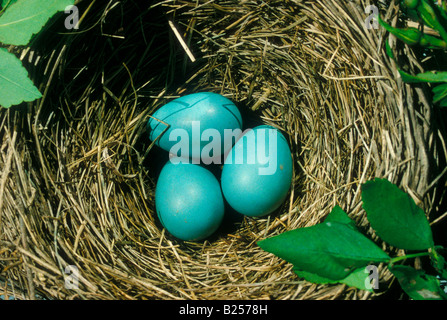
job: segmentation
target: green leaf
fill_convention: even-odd
[[[389,32],[393,34],[395,37],[404,42],[410,45],[414,45],[419,44],[420,38],[421,40],[422,33],[421,31],[415,28],[395,28],[391,26],[384,21],[379,16],[378,19],[379,24],[383,27]]]
[[[301,270],[297,269],[299,268],[294,267],[293,270],[295,274],[299,277],[304,279],[310,282],[320,284],[333,284],[338,283],[342,280],[333,280],[323,277],[320,276],[314,273],[309,272]]]
[[[447,107],[447,97],[444,97],[443,99],[439,101],[440,108],[441,107]]]
[[[437,71],[421,73],[417,74],[414,76],[407,73],[401,70],[398,71],[401,75],[404,82],[411,83],[419,83],[423,82],[432,83],[436,83],[447,82],[447,72],[437,72]]]
[[[285,232],[279,235],[258,242],[258,245],[265,251],[272,253],[285,260],[293,264],[296,269],[302,271],[310,273],[320,277],[332,280],[340,280],[346,277],[357,268],[363,267],[373,262],[386,262],[390,260],[389,256],[384,252],[369,239],[348,224],[334,221],[325,222],[309,227],[301,228]]]
[[[402,12],[404,13],[406,18],[408,18],[413,21],[416,22],[422,22],[422,21],[419,16],[417,10],[416,10],[412,7],[413,8],[409,8],[404,6],[402,7],[401,8]]]
[[[432,36],[428,34],[425,34],[418,29],[413,27],[401,28],[395,28],[384,22],[379,16],[378,20],[380,25],[397,38],[407,44],[412,46],[415,45],[421,45],[421,46],[433,49],[441,49],[446,48],[447,44],[445,40],[438,37]]]
[[[294,266],[293,270],[299,277],[313,283],[323,284],[327,284],[342,283],[347,285],[351,287],[355,287],[360,289],[373,291],[370,288],[366,287],[366,282],[369,272],[363,267],[355,270],[346,277],[340,280],[332,280],[328,278],[322,277],[314,273],[301,270]],[[329,214],[326,218],[324,222],[336,222],[344,224],[354,230],[357,230],[355,223],[342,209],[342,208],[336,205]]]
[[[388,41],[386,41],[385,44],[386,51],[387,55],[392,59],[395,60],[395,57],[390,45]]]
[[[428,34],[422,34],[420,42],[420,45],[423,47],[431,49],[445,49],[447,46],[447,42],[442,39],[438,38],[439,37],[432,36]]]
[[[441,17],[444,21],[444,24],[447,20],[447,5],[445,1],[443,1],[441,5],[438,7],[438,11]]]
[[[0,3],[3,8],[4,9],[16,2],[18,0],[0,0]]]
[[[443,25],[441,17],[443,16],[439,8],[432,1],[428,0],[420,0],[417,9],[420,17],[427,26],[433,29],[438,31],[441,37],[447,42],[447,32]]]
[[[364,267],[356,269],[349,276],[342,280],[340,282],[345,284],[350,287],[354,287],[360,289],[368,291],[373,292],[372,285],[371,285],[369,276],[370,272]]]
[[[369,276],[369,271],[364,267],[356,269],[350,273],[347,277],[340,280],[333,280],[316,275],[316,274],[304,271],[294,268],[293,270],[297,275],[297,276],[306,280],[313,283],[322,284],[334,284],[338,283],[345,284],[350,287],[354,287],[359,289],[368,291],[373,292],[372,285],[371,287]],[[368,287],[367,282],[369,285]]]
[[[443,300],[447,299],[447,296],[444,292],[440,286],[439,280],[434,276],[428,275],[422,270],[417,270],[409,266],[401,265],[396,265],[389,268],[398,280],[401,287],[409,296],[411,298],[415,300]]]
[[[429,72],[423,74],[419,74],[415,76],[409,74],[399,69],[397,70],[401,76],[403,81],[407,83],[418,83],[422,82],[437,83],[443,83],[434,87],[432,90],[434,94],[433,99],[433,103],[438,103],[442,107],[447,107],[447,83],[444,82],[447,81],[447,72],[439,72],[435,73]]]
[[[13,45],[26,45],[34,34],[38,33],[52,16],[59,11],[63,11],[68,6],[74,4],[74,0],[51,0],[45,1],[45,5],[41,0],[21,0],[8,8],[0,17],[0,42]]]
[[[6,108],[10,107],[11,105],[18,104],[24,101],[32,101],[41,97],[41,94],[28,77],[27,70],[22,65],[20,60],[13,54],[2,48],[0,48],[0,105]]]
[[[436,103],[440,102],[447,97],[447,83],[446,83],[439,85],[435,86],[432,90],[434,94],[433,101],[435,103]]]
[[[441,252],[445,254],[447,250],[440,246],[436,246],[434,250],[431,253],[430,258],[431,264],[444,280],[447,280],[447,265],[446,260],[442,254],[441,253]]]
[[[429,27],[433,29],[436,29],[436,25],[437,17],[435,12],[431,6],[423,0],[419,0],[416,9],[419,19],[420,22],[422,22]]]
[[[325,222],[337,222],[345,224],[353,228],[354,229],[356,229],[355,223],[343,210],[340,206],[336,205],[329,214],[324,221]]]
[[[413,250],[424,250],[433,247],[433,239],[431,229],[429,223],[423,210],[416,205],[412,198],[386,179],[376,179],[362,184],[362,193],[363,207],[367,213],[367,217],[372,227],[380,238],[391,245],[402,249]]]
[[[446,94],[447,92],[447,83],[443,83],[445,84],[442,84],[435,86],[432,90],[435,95],[439,95]]]

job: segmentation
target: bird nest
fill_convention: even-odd
[[[373,236],[361,206],[360,185],[373,177],[387,178],[409,193],[435,223],[441,221],[440,205],[444,190],[436,186],[443,181],[446,153],[443,137],[443,124],[426,95],[430,92],[423,86],[410,86],[402,83],[384,49],[385,31],[365,26],[367,1],[247,0],[201,1],[80,1],[76,3],[80,16],[79,29],[67,30],[64,26],[65,13],[58,14],[33,41],[29,48],[12,48],[22,60],[44,97],[34,102],[1,110],[0,253],[1,294],[13,294],[16,298],[69,299],[374,299],[384,294],[394,281],[385,268],[380,268],[381,291],[374,293],[353,289],[341,284],[317,285],[296,277],[290,264],[258,248],[256,241],[293,229],[313,225],[322,221],[335,205],[342,207],[363,230]],[[156,215],[154,197],[157,176],[163,158],[149,140],[145,127],[149,117],[159,107],[177,97],[199,91],[217,92],[233,100],[247,121],[259,121],[281,129],[290,143],[294,166],[293,184],[285,203],[274,213],[265,217],[229,221],[210,238],[199,242],[178,241],[164,230]],[[410,70],[421,70],[411,49],[394,41],[391,46]],[[399,24],[397,3],[375,3],[383,17]]]

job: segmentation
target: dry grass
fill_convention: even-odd
[[[21,56],[44,95],[41,100],[22,107],[1,110],[0,251],[2,289],[23,298],[90,299],[371,299],[377,296],[340,285],[318,286],[299,279],[291,271],[291,266],[256,246],[256,241],[291,229],[319,223],[337,203],[369,233],[361,206],[360,184],[373,177],[386,177],[403,188],[429,213],[432,221],[439,215],[438,206],[444,195],[442,185],[446,154],[442,124],[427,101],[425,88],[405,86],[397,79],[394,67],[383,51],[383,30],[369,30],[364,27],[366,1],[200,1],[120,1],[103,1],[77,1],[83,18],[78,31],[63,30],[63,16],[53,22]],[[154,209],[154,188],[160,159],[145,135],[145,122],[155,109],[175,97],[199,90],[218,91],[236,102],[247,119],[275,125],[289,135],[295,166],[294,184],[288,199],[276,214],[260,219],[247,219],[237,224],[231,224],[203,243],[182,243],[168,235],[159,225]],[[67,265],[75,265],[80,272],[79,290],[67,290],[65,283]],[[196,60],[194,64],[180,45],[168,23],[173,21]],[[396,14],[398,6],[379,5],[389,20]],[[419,69],[411,52],[406,51],[410,68]],[[383,289],[390,285],[390,275],[382,270]],[[395,49],[401,53],[408,49],[395,44]],[[440,189],[433,181],[441,182]]]

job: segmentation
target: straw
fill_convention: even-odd
[[[381,298],[394,283],[390,274],[380,266],[381,292],[369,293],[339,285],[315,285],[297,277],[289,264],[259,248],[256,241],[293,229],[318,224],[337,203],[356,221],[365,233],[374,237],[361,207],[360,185],[373,177],[385,177],[409,192],[437,224],[443,219],[438,205],[445,196],[445,158],[444,125],[426,97],[428,90],[403,84],[383,49],[384,31],[364,28],[366,1],[181,1],[80,1],[76,3],[83,18],[77,30],[65,31],[62,14],[46,27],[22,58],[33,79],[45,96],[40,101],[1,111],[0,202],[0,294],[8,293],[22,299],[372,299]],[[158,171],[163,159],[158,148],[149,142],[145,125],[156,109],[174,98],[198,91],[214,91],[232,99],[243,113],[245,126],[261,121],[281,129],[290,142],[294,163],[293,187],[284,203],[274,214],[258,219],[247,218],[226,225],[204,242],[181,242],[162,229],[155,210],[154,195]],[[409,61],[416,61],[412,49],[393,41],[392,48]],[[397,5],[375,3],[387,19],[397,13]],[[409,69],[419,71],[418,64],[407,62]],[[31,54],[39,63],[27,62]]]

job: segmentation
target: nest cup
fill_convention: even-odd
[[[337,203],[375,240],[361,206],[360,185],[373,177],[385,177],[409,193],[427,213],[434,226],[441,224],[445,160],[444,125],[438,110],[428,103],[426,87],[403,85],[383,49],[385,35],[383,29],[370,29],[365,27],[365,1],[151,1],[112,1],[76,1],[82,19],[77,30],[64,29],[64,13],[55,16],[28,48],[15,48],[44,97],[40,100],[1,111],[2,132],[0,202],[0,276],[2,293],[26,299],[375,299],[387,293],[393,277],[380,267],[381,291],[370,293],[340,285],[316,285],[297,278],[291,265],[260,249],[255,242],[294,229],[320,223]],[[213,237],[201,242],[183,242],[172,237],[161,227],[155,211],[154,196],[157,175],[166,158],[148,139],[145,124],[157,108],[177,97],[199,91],[217,92],[234,101],[243,115],[246,127],[261,123],[279,128],[290,142],[294,164],[293,184],[286,201],[275,213],[258,219],[246,218],[226,224]],[[412,71],[420,70],[411,49],[393,40],[392,47]],[[375,4],[387,20],[399,12],[396,3]],[[175,34],[174,29],[179,32],[192,56],[187,53]]]

